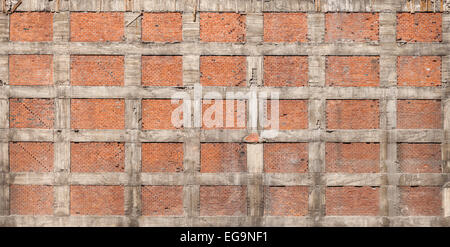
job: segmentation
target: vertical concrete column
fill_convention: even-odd
[[[444,166],[443,173],[450,173],[450,91],[447,86],[447,90],[445,94],[445,97],[442,102],[443,106],[443,116],[444,140],[442,153],[443,153]],[[442,83],[450,84],[450,56],[442,56]]]
[[[246,20],[247,28],[246,37],[247,43],[262,43],[263,41],[263,13],[248,13],[246,16]]]
[[[263,144],[247,144],[247,166],[249,175],[248,180],[247,191],[248,195],[248,209],[249,216],[251,220],[250,224],[253,226],[261,226],[263,222],[262,218],[264,215],[264,193],[263,174],[264,170],[263,151]]]
[[[142,17],[142,13],[125,12],[125,18],[124,16],[125,22],[125,36],[126,42],[131,42],[129,43],[135,42],[139,42],[141,39],[141,33]]]
[[[9,185],[7,180],[9,169],[8,137],[9,117],[9,102],[6,94],[4,95],[6,91],[5,87],[8,83],[8,55],[0,55],[0,91],[4,91],[0,95],[0,215],[9,215]],[[8,42],[9,38],[9,16],[1,13],[0,18],[0,42]]]
[[[9,15],[3,14],[1,14],[0,17],[0,42],[8,42],[9,40]]]
[[[445,43],[450,43],[450,13],[443,13],[442,16],[442,23],[443,41]],[[449,4],[450,6],[450,3]]]

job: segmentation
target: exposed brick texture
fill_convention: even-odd
[[[397,100],[397,129],[437,129],[442,128],[441,109],[441,100]]]
[[[307,172],[308,168],[308,143],[264,143],[264,171],[268,173],[303,173]]]
[[[328,56],[326,60],[326,86],[360,87],[367,86],[379,86],[379,57],[375,56]]]
[[[124,117],[125,104],[123,99],[71,99],[71,129],[124,129],[125,122]]]
[[[443,164],[441,152],[441,145],[436,143],[399,143],[397,147],[397,153],[399,165],[401,172],[408,173],[442,173],[442,164]]]
[[[53,143],[49,142],[9,142],[9,149],[10,171],[13,172],[49,172],[53,171],[54,157],[54,148]]]
[[[180,100],[178,104],[172,104],[170,99],[142,99],[142,129],[146,130],[151,129],[176,129],[177,127],[172,122],[172,114],[174,110],[182,104]]]
[[[35,185],[10,185],[10,215],[53,215],[53,186]]]
[[[142,186],[142,215],[149,216],[160,216],[183,215],[183,186]]]
[[[247,172],[247,165],[246,163],[247,159],[246,144],[240,143],[201,143],[201,172],[208,173],[215,173],[238,172]]]
[[[246,127],[246,109],[247,105],[245,100],[202,100],[202,128],[207,129],[242,129]]]
[[[267,186],[265,189],[265,215],[276,216],[305,216],[308,212],[308,202],[309,188],[304,186],[286,186],[281,187]]]
[[[281,130],[300,129],[304,129],[308,128],[308,104],[306,100],[279,100],[279,129]],[[272,112],[272,106],[273,102],[269,99],[266,103],[267,107],[267,110],[265,114],[266,120],[264,123],[266,129],[275,129],[274,122],[276,120],[271,118]]]
[[[200,83],[204,86],[245,86],[246,76],[246,58],[243,56],[200,56]]]
[[[90,142],[88,143],[71,143],[71,152],[70,156],[71,160],[71,172],[124,172],[125,150],[124,143],[110,143]]]
[[[120,86],[124,85],[124,56],[112,56],[104,55],[100,56],[80,55],[71,56],[71,73],[70,77],[72,85],[85,86]]]
[[[36,42],[53,41],[53,13],[49,12],[15,12],[10,15],[10,21],[9,25],[10,31],[10,41],[31,42]]]
[[[142,56],[142,86],[182,86],[182,56]]]
[[[200,40],[204,42],[246,42],[246,16],[241,14],[235,13],[212,13],[204,12],[200,14]]]
[[[442,202],[441,187],[408,187],[400,187],[400,211],[401,215],[408,216],[434,216],[441,215],[442,207]]]
[[[308,30],[307,17],[306,13],[264,13],[264,42],[307,42],[307,36]]]
[[[416,87],[431,86],[441,86],[441,56],[399,56],[397,62],[397,81],[399,86],[412,86]]]
[[[374,173],[379,172],[380,164],[380,145],[377,143],[326,143],[326,172],[343,173]]]
[[[106,12],[100,13],[90,12],[86,13],[78,12],[71,12],[70,17],[70,40],[73,42],[104,42],[109,41],[113,42],[122,41],[124,37],[124,12]]]
[[[379,126],[379,104],[378,100],[327,100],[326,108],[327,124],[327,129],[377,129]]]
[[[10,98],[10,105],[9,128],[29,128],[48,129],[52,129],[54,124],[54,112],[55,108],[53,99],[36,99]]]
[[[247,215],[247,190],[246,186],[200,186],[200,216],[219,216],[223,215],[230,216],[240,216]]]
[[[147,42],[182,42],[182,17],[181,13],[144,13],[142,21],[142,41]]]
[[[183,143],[142,143],[142,172],[183,172]]]
[[[97,186],[72,185],[70,188],[70,215],[124,215],[124,186]]]
[[[48,85],[53,84],[53,55],[9,55],[9,84],[14,85]]]
[[[283,87],[297,87],[306,86],[308,83],[308,56],[264,56],[264,86]]]
[[[379,13],[325,13],[325,42],[360,42],[379,41]]]
[[[442,13],[397,13],[397,41],[406,42],[442,42]]]
[[[326,215],[336,215],[341,216],[350,215],[375,216],[379,214],[379,201],[380,193],[379,188],[367,187],[327,187],[326,190],[325,201],[326,199]]]

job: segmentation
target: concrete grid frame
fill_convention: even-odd
[[[450,93],[448,85],[450,78],[450,2],[430,1],[436,3],[424,7],[422,1],[410,2],[398,0],[354,0],[350,1],[328,0],[315,1],[291,0],[166,0],[106,0],[90,1],[74,0],[48,1],[24,0],[16,12],[51,12],[52,37],[38,42],[11,41],[10,15],[0,14],[0,225],[5,226],[450,226],[450,220]],[[143,128],[145,99],[170,99],[175,93],[184,92],[194,97],[194,83],[200,83],[202,56],[243,56],[245,60],[245,87],[204,86],[203,94],[216,90],[224,96],[227,91],[246,92],[253,90],[263,92],[280,91],[280,100],[303,100],[307,111],[306,128],[282,130],[276,138],[251,140],[250,135],[263,129],[205,129],[201,128],[159,129]],[[374,171],[358,173],[340,172],[327,172],[326,155],[329,143],[371,143],[379,146],[379,167]],[[326,26],[327,14],[340,13],[376,13],[379,25],[378,37],[361,42],[335,40],[327,41]],[[378,86],[330,86],[326,72],[334,57],[343,58],[369,57],[378,61]],[[273,88],[265,85],[264,58],[271,56],[302,56],[306,58],[307,86]],[[442,33],[440,42],[404,42],[397,39],[398,13],[434,12],[442,16]],[[72,13],[122,13],[123,17],[118,24],[124,32],[103,36],[114,40],[103,42],[85,42],[72,35]],[[441,62],[439,86],[422,87],[398,86],[398,59],[404,56],[438,56]],[[217,12],[245,14],[244,40],[237,42],[205,42],[200,39],[200,15]],[[114,170],[73,172],[73,144],[106,143],[118,143],[113,148],[124,154],[117,159],[124,165]],[[114,74],[113,85],[73,85],[71,70],[77,55],[97,56],[111,55],[111,64],[124,67],[123,74]],[[245,149],[246,171],[205,173],[201,171],[201,154],[202,144],[238,143]],[[11,170],[11,145],[21,142],[53,143],[46,151],[53,154],[52,171],[24,172]],[[264,152],[268,145],[277,143],[305,143],[297,150],[307,150],[306,172],[266,172]],[[345,101],[376,102],[377,106],[372,117],[377,120],[375,127],[343,129],[339,122],[331,129],[327,110]],[[438,144],[441,154],[441,171],[432,173],[415,173],[402,170],[398,158],[402,144]],[[180,56],[182,85],[160,86],[142,86],[144,56]],[[307,22],[306,35],[293,42],[265,41],[264,18],[270,13],[302,13]],[[108,100],[109,107],[123,113],[123,117],[111,127],[101,119],[102,126],[94,129],[74,128],[75,103],[77,99]],[[142,14],[155,13],[181,13],[181,33],[171,42],[141,41],[143,27]],[[181,166],[167,172],[147,172],[143,166],[142,150],[146,143],[180,144],[183,155]],[[39,85],[12,85],[10,68],[15,55],[51,55],[51,62],[38,60],[35,64],[20,64],[16,66],[37,66],[42,70],[50,71],[50,83]],[[12,104],[33,98],[28,107],[38,107],[46,103],[54,105],[53,125],[47,128],[10,126]],[[432,128],[415,128],[411,121],[399,121],[399,106],[415,100],[435,102],[442,125]],[[10,209],[12,189],[24,197],[37,190],[42,197],[52,201],[41,215],[15,213]],[[201,205],[202,192],[231,193],[241,204],[232,209],[239,214],[213,215]],[[408,193],[416,188],[439,196],[439,212],[428,215],[415,215],[408,210]],[[111,206],[108,213],[98,212],[98,208],[84,208],[75,192],[85,190],[106,194],[121,205]],[[171,201],[182,200],[170,210],[175,216],[152,215],[152,210],[143,205],[144,193],[159,195]],[[361,193],[371,198],[365,212],[339,215],[330,205],[336,204],[343,212],[355,202],[344,196]],[[290,204],[289,197],[303,202],[302,208],[290,215],[277,215],[276,209],[267,209],[267,197]],[[343,202],[327,202],[327,195],[341,195]],[[22,185],[44,185],[45,189],[30,188],[31,192],[23,189]],[[201,101],[193,101],[192,112],[201,110]],[[98,118],[77,113],[76,118]],[[84,210],[91,213],[82,216],[75,213]],[[174,190],[169,191],[160,186],[170,186]],[[73,208],[76,200],[82,208]],[[247,110],[247,118],[253,118],[252,113]],[[270,192],[281,194],[278,198]]]

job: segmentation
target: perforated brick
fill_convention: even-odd
[[[243,56],[200,56],[200,83],[204,86],[246,86],[246,58]]]
[[[264,13],[264,42],[307,42],[308,25],[307,21],[307,17],[306,13]]]
[[[264,171],[267,173],[304,173],[308,171],[308,143],[264,143]]]
[[[379,77],[380,75],[379,56],[327,56],[326,61],[326,85],[329,86],[358,87],[366,87],[370,86],[372,87],[379,86]]]
[[[183,83],[182,78],[183,71],[182,70],[182,56],[142,56],[142,86],[182,86]]]
[[[245,172],[247,169],[247,159],[246,144],[242,143],[201,143],[201,172],[208,173],[215,173],[238,172]]]
[[[10,128],[29,128],[48,129],[52,129],[54,124],[55,115],[54,114],[55,108],[53,99],[34,99],[14,98],[10,98],[10,107],[9,124]]]
[[[124,85],[124,56],[114,56],[104,55],[100,56],[82,55],[71,56],[71,64],[70,77],[72,85],[83,86],[120,86]]]
[[[204,42],[246,42],[246,16],[242,14],[234,13],[212,13],[204,12],[200,14],[200,40]]]
[[[379,13],[325,13],[325,42],[362,42],[379,41]]]
[[[399,143],[397,147],[397,153],[399,165],[401,172],[408,173],[442,173],[442,165],[443,163],[441,151],[441,145],[437,143]]]
[[[183,215],[183,186],[142,186],[142,215],[149,216],[160,216]]]
[[[246,186],[200,186],[200,215],[203,216],[240,216],[247,215],[247,190]]]
[[[124,99],[71,99],[71,129],[124,129],[125,125],[124,112],[125,110]]]
[[[442,128],[441,105],[441,100],[397,100],[397,129],[437,129]]]
[[[13,184],[15,185],[10,185],[10,215],[53,215],[53,187],[44,185],[17,185]]]
[[[397,13],[397,41],[404,42],[442,42],[442,13]]]
[[[399,86],[412,86],[416,87],[433,86],[441,86],[441,56],[399,56],[397,59],[397,81]]]
[[[418,187],[408,187],[404,186],[399,188],[400,192],[400,211],[401,215],[406,216],[434,216],[441,215],[442,209],[442,198],[441,189],[438,187],[428,187],[424,186]]]
[[[78,215],[124,215],[124,186],[102,186],[80,185],[71,185],[70,188],[70,214],[75,216]]]
[[[10,19],[9,26],[10,31],[9,35],[10,41],[31,42],[38,42],[53,41],[53,13],[49,12],[15,12],[10,15]]]
[[[53,171],[54,157],[54,148],[53,143],[49,142],[9,142],[9,163],[11,172],[49,172]]]
[[[306,100],[278,100],[278,108],[279,114],[274,116],[278,116],[279,126],[279,130],[304,129],[308,129],[308,104]],[[265,102],[267,111],[265,113],[265,120],[263,124],[266,129],[275,129],[276,125],[275,123],[276,119],[272,119],[272,107],[273,101],[269,100]],[[275,112],[276,108],[273,109]]]
[[[183,143],[142,143],[142,172],[183,172]]]
[[[53,55],[9,55],[9,85],[49,85],[53,84]]]
[[[85,13],[79,12],[70,12],[70,41],[75,42],[108,42],[106,41],[115,42],[122,41],[124,38],[124,12],[104,12],[100,13],[90,12]]]
[[[264,86],[283,87],[297,87],[306,86],[308,83],[308,56],[264,56]]]
[[[375,129],[379,128],[379,100],[327,100],[326,110],[327,122],[327,129]]]
[[[71,143],[71,147],[70,160],[71,172],[124,172],[125,152],[125,148],[124,143],[113,143],[95,142],[79,143],[75,142]]]
[[[182,42],[182,14],[177,12],[177,13],[165,13],[144,13],[142,21],[142,41],[149,42]]]
[[[305,216],[308,212],[308,202],[309,188],[304,186],[265,186],[265,209],[264,211],[265,215],[276,216]]]
[[[183,103],[180,101],[176,104],[172,104],[170,99],[142,99],[142,130],[155,129],[172,129],[183,128],[177,126],[173,124],[172,119],[172,112]],[[180,116],[180,119],[183,119],[183,116]]]
[[[369,187],[365,186],[363,187],[327,187],[326,190],[325,200],[326,208],[326,215],[335,215],[340,216],[351,215],[370,216],[374,216],[379,215],[379,203],[380,192],[379,188],[375,187]]]
[[[374,173],[379,172],[380,166],[380,145],[377,143],[326,143],[326,151],[325,155],[326,159],[326,172],[343,173]]]
[[[246,100],[202,100],[202,129],[241,129],[245,128],[247,124],[246,111],[247,105]]]

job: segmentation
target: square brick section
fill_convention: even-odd
[[[380,169],[380,147],[379,143],[326,143],[326,172],[341,173],[377,173]]]
[[[379,13],[325,13],[325,42],[362,42],[379,41]]]
[[[124,117],[125,105],[123,99],[71,99],[71,129],[124,129],[125,125],[125,115]]]
[[[142,99],[142,130],[159,129],[176,129],[183,128],[182,126],[180,127],[175,126],[172,122],[172,114],[178,107],[182,107],[181,99],[178,104],[172,104],[170,99]],[[180,119],[182,119],[182,115],[180,112]]]
[[[326,199],[326,215],[345,216],[355,215],[356,216],[375,216],[379,215],[379,202],[380,192],[378,187],[374,188],[365,186],[363,187],[327,187],[326,190],[325,201]]]
[[[10,15],[9,29],[10,27],[10,41],[29,42],[38,42],[53,41],[53,13],[49,12],[15,12]]]
[[[182,13],[144,13],[142,21],[142,41],[147,42],[182,42]]]
[[[48,129],[52,129],[54,125],[55,113],[54,99],[34,99],[14,98],[10,98],[10,105],[9,128],[29,128]]]
[[[278,117],[279,125],[279,130],[304,129],[308,129],[308,102],[305,100],[279,100],[278,103],[279,113],[278,115],[274,113],[274,117]],[[275,123],[276,119],[272,117],[272,105],[275,102],[271,100],[267,100],[264,105],[267,105],[267,111],[265,112],[264,129],[275,129]],[[275,108],[273,112],[276,112]]]
[[[53,55],[9,55],[9,85],[53,85]]]
[[[82,143],[75,142],[71,144],[70,162],[71,172],[80,172],[84,173],[97,172],[124,172],[125,152],[125,148],[124,143],[115,143],[92,142]]]
[[[403,186],[399,188],[400,192],[400,214],[404,216],[438,216],[442,215],[442,196],[440,187],[403,187]]]
[[[202,100],[202,129],[244,129],[247,123],[246,114],[247,103],[246,100]]]
[[[304,186],[289,186],[285,187],[277,186],[265,186],[265,207],[264,214],[272,216],[303,216],[307,215],[308,211],[308,204],[309,188]]]
[[[307,13],[264,13],[264,42],[308,42],[307,36],[308,30],[307,17]]]
[[[246,42],[246,16],[242,14],[234,13],[212,13],[204,12],[200,14],[200,41],[207,42]]]
[[[264,86],[281,87],[298,87],[307,86],[308,82],[308,56],[264,56]]]
[[[264,171],[268,173],[304,173],[308,171],[308,143],[264,143]]]
[[[326,61],[326,85],[329,86],[356,87],[374,87],[379,86],[379,77],[380,69],[378,56],[327,56]]]
[[[216,173],[239,172],[247,172],[247,160],[246,143],[201,143],[201,172],[206,173]]]
[[[327,124],[327,129],[375,129],[379,128],[379,100],[327,100],[326,110]]]
[[[100,13],[90,12],[86,13],[78,12],[71,12],[70,17],[70,41],[75,42],[104,42],[108,41],[113,42],[122,41],[124,38],[124,12],[106,12]]]
[[[397,41],[406,42],[442,42],[442,13],[397,13]]]
[[[433,143],[399,143],[397,146],[397,153],[399,165],[401,172],[406,173],[441,173],[443,163],[441,151],[441,144]]]
[[[441,100],[397,100],[397,129],[438,129],[442,128]]]
[[[53,186],[37,185],[10,185],[10,215],[53,215]]]
[[[142,215],[147,216],[162,216],[183,215],[183,186],[142,186]]]
[[[53,143],[49,142],[9,142],[9,156],[10,172],[52,172],[54,163],[54,148]]]
[[[399,86],[412,86],[416,87],[433,86],[441,86],[441,56],[399,56],[397,62],[397,81]]]
[[[142,56],[142,86],[183,86],[182,75],[182,56]]]
[[[183,143],[142,143],[142,172],[183,172]]]
[[[75,216],[78,215],[124,215],[124,186],[96,186],[74,185],[70,187],[70,214]]]
[[[247,186],[200,186],[200,216],[247,216]]]
[[[71,57],[71,64],[70,75],[71,85],[82,86],[120,86],[124,85],[124,56],[113,56],[103,55],[99,56],[83,55],[75,55]]]
[[[200,81],[201,85],[206,86],[246,86],[246,56],[200,56]]]

